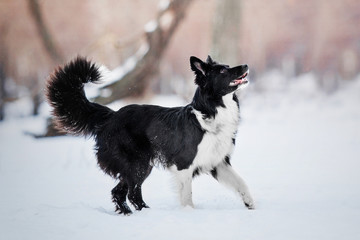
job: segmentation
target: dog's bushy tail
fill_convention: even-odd
[[[114,113],[111,109],[96,103],[92,103],[86,98],[84,90],[84,84],[90,82],[94,83],[99,81],[101,77],[100,71],[97,66],[84,58],[78,57],[76,59],[62,67],[58,68],[50,77],[47,82],[46,93],[47,99],[52,108],[52,113],[54,117],[55,123],[58,129],[74,135],[94,136],[101,127]]]

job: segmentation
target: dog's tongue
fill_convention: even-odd
[[[248,82],[248,80],[246,79],[236,79],[235,82],[237,85],[242,84]]]

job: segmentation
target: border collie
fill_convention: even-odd
[[[91,102],[86,98],[83,85],[90,82],[95,83],[101,79],[101,74],[97,65],[83,58],[79,57],[54,72],[47,82],[46,96],[51,107],[57,128],[74,135],[93,136],[96,142],[95,148],[99,166],[103,171],[119,181],[117,185],[112,191],[112,199],[116,207],[116,212],[127,215],[133,213],[126,202],[126,197],[137,211],[149,206],[143,201],[141,187],[144,181],[149,175],[154,165],[159,163],[174,173],[180,194],[180,201],[183,206],[194,206],[192,200],[192,178],[201,173],[209,173],[220,182],[234,189],[242,199],[246,207],[250,209],[254,209],[254,202],[245,183],[239,175],[235,172],[230,163],[230,158],[235,145],[235,139],[239,122],[239,104],[235,91],[241,86],[247,84],[248,66],[242,65],[231,68],[227,65],[219,64],[212,60],[210,55],[205,62],[193,56],[189,58],[191,67],[194,72],[197,89],[191,103],[182,107],[167,108],[153,105],[128,105],[116,111],[112,110],[105,106]]]

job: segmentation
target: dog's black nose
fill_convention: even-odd
[[[245,64],[244,63],[243,68],[248,68],[248,66],[249,65]]]

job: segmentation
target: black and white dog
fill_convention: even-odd
[[[247,83],[248,65],[241,65],[233,68],[214,62],[209,56],[206,63],[195,57],[190,58],[191,69],[196,73],[195,82],[198,86],[192,102],[184,107],[167,108],[151,105],[127,105],[116,112],[104,106],[88,101],[84,92],[84,84],[91,82],[98,82],[101,77],[101,73],[96,65],[80,57],[61,68],[57,69],[47,82],[47,99],[53,109],[53,114],[58,128],[72,134],[93,136],[96,142],[96,154],[100,168],[113,177],[119,180],[118,184],[112,191],[112,196],[117,212],[128,215],[132,213],[126,202],[126,196],[138,211],[147,206],[143,200],[141,189],[142,184],[149,175],[154,165],[159,162],[166,168],[173,172],[178,183],[181,204],[193,206],[192,197],[192,178],[201,173],[209,173],[220,182],[233,188],[242,198],[246,206],[250,209],[254,209],[254,202],[245,183],[239,175],[235,172],[230,163],[230,158],[234,148],[239,118],[239,104],[235,92],[239,87]]]

